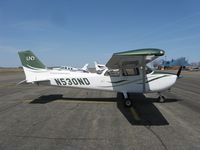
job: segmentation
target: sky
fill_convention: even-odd
[[[200,0],[0,0],[0,66],[11,67],[21,66],[17,52],[24,50],[32,50],[41,60],[47,66],[57,66],[62,65],[80,67],[87,63],[93,66],[94,60],[104,64],[109,60],[113,53],[118,52],[143,48],[159,48],[165,50],[166,55],[166,59],[185,57],[191,62],[200,61]]]

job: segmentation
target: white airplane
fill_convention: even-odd
[[[107,65],[99,64],[95,61],[95,63],[94,61],[96,71],[98,74],[102,73],[103,70],[108,69],[106,66]]]
[[[69,66],[63,66],[55,68],[51,68],[54,70],[63,70],[76,71],[84,72],[88,72],[88,64],[86,64],[81,68],[77,68]]]
[[[165,52],[163,50],[151,48],[147,49],[142,49],[126,51],[113,54],[111,58],[106,65],[107,69],[106,69],[100,74],[87,72],[89,73],[66,71],[64,70],[62,71],[47,69],[43,63],[30,51],[23,51],[19,52],[19,56],[21,60],[25,74],[26,78],[24,82],[29,83],[40,85],[49,85],[63,87],[74,88],[91,89],[109,91],[113,91],[122,93],[124,97],[124,102],[125,106],[130,107],[132,104],[132,100],[130,100],[128,93],[158,93],[161,102],[164,102],[164,98],[160,93],[171,88],[175,83],[179,76],[181,72],[182,67],[181,66],[177,74],[166,73],[159,73],[154,71],[150,72],[146,70],[146,64],[152,61],[158,57],[163,56]]]

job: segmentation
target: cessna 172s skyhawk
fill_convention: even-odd
[[[152,61],[158,57],[163,56],[165,52],[163,50],[151,48],[142,49],[126,51],[113,54],[111,58],[106,65],[107,69],[103,70],[101,74],[96,73],[84,72],[75,72],[67,70],[57,70],[47,69],[43,63],[30,51],[24,51],[18,52],[22,63],[26,78],[23,82],[35,84],[39,85],[41,84],[64,87],[73,88],[93,89],[98,90],[114,91],[118,92],[123,93],[124,97],[124,102],[125,106],[129,107],[133,104],[128,95],[128,93],[148,93],[153,92],[160,93],[171,88],[171,86],[175,83],[181,72],[181,67],[177,74],[165,73],[156,73],[153,71],[149,71],[146,68],[146,64]],[[160,101],[163,102],[164,100],[163,96],[160,95]]]

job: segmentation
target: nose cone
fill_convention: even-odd
[[[150,91],[154,92],[158,92],[167,90],[171,88],[175,83],[177,79],[177,75],[167,74],[165,75],[161,75],[163,76],[158,77],[158,79],[157,79],[152,82],[150,82],[148,86],[150,87]]]
[[[171,75],[169,76],[164,78],[163,84],[162,87],[162,91],[170,89],[175,83],[177,79],[177,75]]]
[[[171,75],[170,78],[171,78],[169,82],[169,87],[173,86],[175,84],[178,77],[177,75]]]

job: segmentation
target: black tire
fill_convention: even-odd
[[[125,99],[124,103],[125,107],[131,107],[132,105],[132,101],[129,99]]]
[[[164,103],[165,101],[165,97],[164,96],[160,96],[159,99],[159,100],[160,103]]]

